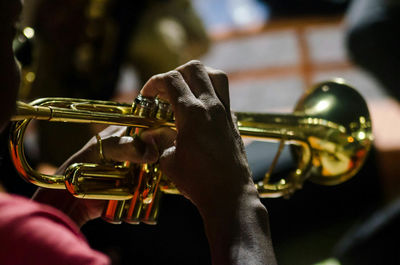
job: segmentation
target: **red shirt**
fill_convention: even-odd
[[[40,204],[18,196],[0,193],[0,264],[5,265],[89,265],[103,265],[110,264],[109,260],[105,255],[90,248],[86,240],[75,223],[64,214],[56,209],[46,205]]]

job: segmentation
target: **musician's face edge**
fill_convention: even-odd
[[[15,60],[12,48],[12,44],[15,34],[15,25],[18,20],[22,7],[21,0],[0,0],[0,130],[3,130],[7,124],[15,108],[15,103],[18,91],[20,80],[20,76],[19,67]]]

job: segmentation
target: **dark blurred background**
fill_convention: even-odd
[[[400,107],[392,89],[372,70],[356,59],[374,53],[375,46],[359,55],[353,52],[370,41],[356,36],[355,42],[350,38],[363,10],[357,0],[219,0],[160,0],[142,1],[118,0],[26,0],[20,36],[15,43],[18,58],[23,66],[23,82],[20,98],[24,100],[50,96],[87,98],[131,102],[142,85],[151,75],[169,70],[191,59],[200,59],[206,64],[226,71],[229,77],[232,109],[238,111],[275,112],[290,112],[304,91],[317,82],[339,76],[348,80],[366,99],[371,111],[375,140],[375,145],[363,169],[351,180],[338,186],[324,187],[309,183],[289,199],[263,199],[270,215],[273,240],[279,264],[296,265],[314,264],[334,256],[341,257],[336,250],[346,238],[376,211],[394,201],[398,196],[400,181],[397,176],[400,145]],[[154,226],[144,225],[112,225],[97,219],[84,226],[83,231],[92,246],[108,254],[116,264],[210,264],[209,252],[200,217],[195,208],[181,196],[165,195],[162,199],[158,224]],[[33,164],[42,172],[51,172],[101,128],[97,127],[35,123],[27,137],[27,152]],[[255,179],[261,179],[267,170],[277,148],[276,144],[245,141],[248,157]],[[35,188],[16,177],[8,180],[8,190],[29,196]],[[283,155],[277,173],[283,176],[288,173],[293,165],[289,151]],[[13,171],[5,155],[1,161],[4,170]],[[379,5],[371,10],[380,10]],[[7,135],[1,135],[6,142]]]

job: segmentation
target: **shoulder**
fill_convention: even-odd
[[[58,210],[48,206],[40,204],[18,196],[4,194],[0,194],[0,245],[5,247],[0,248],[0,260],[12,259],[8,264],[26,264],[27,260],[31,264],[64,264],[108,264],[108,259],[103,255],[91,249],[75,224],[66,216]]]
[[[72,233],[80,237],[82,237],[77,226],[66,216],[63,213],[52,207],[32,201],[26,198],[19,196],[2,193],[0,193],[0,233],[5,233],[4,228],[21,227],[32,225],[34,224],[36,219],[45,219],[47,223],[53,223],[61,225]]]

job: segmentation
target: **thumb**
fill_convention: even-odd
[[[151,144],[157,147],[160,164],[162,170],[167,176],[171,175],[173,167],[173,160],[175,153],[175,143],[177,132],[169,128],[162,127],[160,128],[147,130],[143,132],[140,136],[141,139],[149,145]]]

